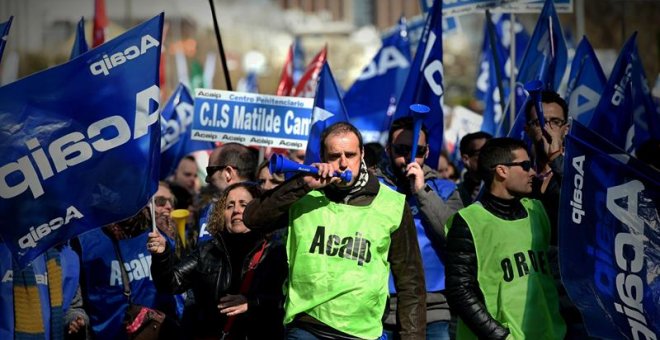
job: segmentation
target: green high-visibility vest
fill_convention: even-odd
[[[550,237],[550,224],[546,213],[540,201],[524,198],[520,200],[529,215],[525,218],[511,221],[501,219],[488,211],[478,202],[458,211],[467,224],[473,237],[477,260],[479,287],[484,296],[486,308],[491,316],[509,329],[511,335],[516,339],[563,339],[566,329],[565,324],[559,313],[558,294],[551,274],[547,256]],[[464,323],[459,319],[457,339],[476,339],[476,337]],[[451,226],[452,218],[447,225]]]
[[[381,184],[377,195],[369,206],[355,206],[331,202],[319,191],[312,191],[292,205],[289,210],[289,232],[287,242],[289,269],[285,307],[285,323],[290,323],[297,314],[304,312],[335,329],[359,338],[374,339],[382,335],[382,319],[388,293],[389,264],[387,260],[391,241],[390,236],[400,225],[406,197]]]

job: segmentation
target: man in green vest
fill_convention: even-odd
[[[398,316],[400,323],[399,333],[403,339],[425,339],[425,306],[424,277],[413,219],[404,196],[380,184],[376,177],[369,173],[363,159],[364,150],[361,135],[353,125],[342,122],[328,127],[321,136],[321,163],[312,164],[320,170],[316,175],[302,174],[294,177],[251,202],[244,211],[243,222],[249,228],[256,231],[288,227],[287,251],[289,266],[289,277],[286,286],[285,321],[288,339],[377,339],[383,334],[381,321],[385,311],[388,292],[388,276],[391,268],[398,294]],[[343,182],[332,174],[350,170],[354,177],[348,182]]]
[[[446,275],[446,294],[451,308],[459,317],[456,339],[474,339],[478,338],[499,339],[563,339],[567,327],[559,314],[557,291],[551,274],[547,256],[550,239],[550,225],[547,214],[539,201],[523,197],[532,192],[532,181],[535,174],[523,142],[509,138],[496,138],[488,141],[481,150],[478,163],[478,170],[487,190],[477,202],[461,210],[448,221]]]

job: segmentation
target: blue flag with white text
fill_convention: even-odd
[[[607,82],[605,75],[591,45],[585,35],[579,44],[575,52],[573,59],[565,98],[569,106],[568,112],[571,117],[586,126],[588,126]]]
[[[389,36],[383,40],[381,48],[369,64],[363,69],[362,73],[346,93],[343,98],[347,111],[351,118],[351,123],[361,131],[365,143],[374,142],[382,142],[381,136],[387,135],[392,115],[391,104],[396,102],[400,95],[407,76],[410,69],[411,55],[405,20],[400,19],[398,27],[398,33]]]
[[[515,91],[516,99],[516,103],[515,112],[519,112],[526,96],[523,86],[528,82],[534,80],[542,80],[544,89],[557,91],[567,67],[568,53],[566,44],[560,23],[552,0],[546,0],[539,18],[520,65],[516,80],[516,87]]]
[[[429,132],[428,140],[429,150],[429,155],[426,160],[426,164],[436,169],[444,138],[444,125],[442,99],[444,92],[443,79],[442,21],[442,1],[436,0],[427,19],[424,31],[416,51],[407,80],[396,109],[394,120],[410,115],[409,108],[411,104],[423,104],[429,107],[430,111],[424,120],[424,124]]]
[[[143,208],[157,188],[160,152],[159,99],[159,67],[163,21],[162,13],[118,37],[66,63],[29,76],[0,88],[0,225],[0,235],[21,265],[25,265],[41,253],[53,246],[86,231],[133,216]]]
[[[6,44],[13,19],[12,15],[7,22],[0,23],[0,62],[1,62],[4,49]]]
[[[68,59],[73,59],[78,56],[88,51],[88,45],[85,38],[84,23],[84,18],[81,18],[77,25],[76,34],[74,40],[74,44],[71,51],[70,58]]]
[[[632,153],[643,143],[650,138],[660,138],[660,114],[657,105],[653,102],[636,46],[636,31],[628,40],[622,49],[588,127],[599,134],[608,138],[612,143],[628,152]]]
[[[320,149],[322,147],[320,139],[323,132],[327,127],[339,122],[348,122],[349,118],[345,107],[342,100],[336,83],[327,62],[324,63],[320,72],[316,92],[312,117],[312,122],[308,139],[305,158],[305,164],[309,164],[321,162]]]
[[[160,171],[160,179],[164,179],[175,171],[181,159],[193,152],[201,150],[210,150],[214,148],[214,143],[195,140],[191,140],[191,125],[193,120],[194,104],[193,98],[186,86],[180,83],[163,108],[160,119],[161,133],[161,139],[160,148],[161,152]]]
[[[657,339],[660,334],[660,269],[658,265],[660,257],[660,218],[658,214],[660,198],[660,172],[634,158],[575,120],[566,139],[566,149],[560,203],[559,228],[559,256],[562,281],[570,298],[582,314],[587,332],[595,338],[620,339]]]
[[[504,86],[508,89],[510,86],[509,80],[511,76],[510,51],[512,43],[511,34],[511,26],[512,24],[515,36],[515,47],[516,67],[520,64],[530,39],[529,34],[518,20],[511,22],[511,15],[507,13],[501,14],[493,14],[492,18],[495,23],[495,31],[500,45],[506,58],[500,60],[501,65],[497,65],[502,69],[502,74],[505,75]],[[494,97],[490,74],[493,74],[491,63],[492,53],[488,37],[486,24],[484,26],[484,39],[482,45],[482,51],[479,63],[479,71],[476,84],[475,93],[475,98],[485,103],[488,98],[497,98],[499,101],[499,96]],[[508,95],[505,97],[505,101]]]

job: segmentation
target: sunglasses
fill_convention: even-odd
[[[532,167],[532,164],[530,160],[526,160],[526,161],[517,162],[503,163],[497,164],[492,167],[493,169],[497,166],[500,165],[512,167],[510,166],[520,166],[525,172],[529,172]]]
[[[228,165],[220,165],[216,166],[207,166],[206,168],[207,176],[209,177],[213,176],[214,173],[218,171],[221,171],[226,168],[230,166]]]
[[[166,205],[169,202],[172,207],[176,206],[175,205],[175,199],[173,198],[168,198],[161,196],[157,196],[154,198],[154,202],[157,207],[162,207]]]
[[[403,156],[407,156],[412,150],[412,146],[408,145],[400,144],[392,144],[391,146],[393,151],[396,155]],[[417,148],[416,154],[416,158],[418,157],[422,157],[426,154],[428,146],[424,145],[418,145]]]

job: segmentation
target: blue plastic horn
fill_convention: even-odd
[[[413,121],[414,125],[413,132],[412,146],[410,163],[414,162],[416,157],[419,135],[422,125],[423,121],[430,109],[428,106],[421,104],[413,104],[409,107],[412,112]]]
[[[299,163],[292,161],[278,154],[273,154],[269,161],[269,170],[271,173],[294,172],[302,172],[312,174],[317,174],[319,169],[310,165],[299,164]],[[352,178],[352,172],[349,170],[342,172],[338,172],[338,171],[333,174],[334,177],[340,177],[342,181],[346,182],[350,182]]]

